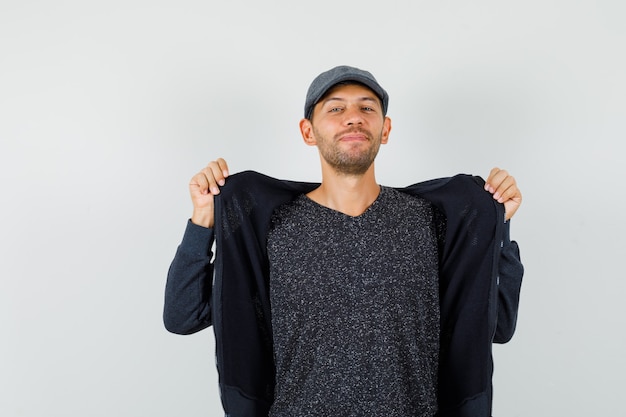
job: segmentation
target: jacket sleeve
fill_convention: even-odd
[[[211,304],[213,271],[212,254],[211,249],[214,237],[213,230],[196,225],[188,221],[182,241],[169,268],[166,285],[163,317],[165,328],[172,333],[185,335],[194,333],[211,326]]]
[[[515,331],[519,304],[519,299],[524,269],[522,264],[518,245],[515,241],[511,241],[509,236],[510,222],[507,222],[505,226],[498,271],[498,304],[496,330],[494,338],[494,343],[506,343],[511,339]]]

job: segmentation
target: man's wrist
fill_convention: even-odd
[[[191,222],[199,226],[207,228],[212,228],[214,223],[212,209],[211,211],[201,210],[194,210],[191,218]]]

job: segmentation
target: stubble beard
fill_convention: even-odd
[[[376,157],[380,147],[382,136],[382,132],[376,137],[366,130],[356,129],[351,129],[340,133],[330,140],[322,135],[313,127],[314,133],[317,139],[317,145],[321,156],[337,173],[348,176],[359,176],[364,174],[372,165]],[[368,139],[369,145],[366,149],[362,149],[363,143],[354,144],[347,149],[344,145],[342,148],[339,138],[349,132],[357,132],[365,135]]]

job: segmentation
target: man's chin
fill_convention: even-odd
[[[365,161],[343,161],[336,163],[330,163],[336,172],[343,175],[352,176],[359,176],[365,174],[369,170],[373,163],[372,159]]]

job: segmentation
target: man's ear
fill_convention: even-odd
[[[383,124],[383,128],[382,132],[381,141],[382,144],[386,144],[388,141],[389,135],[392,127],[391,120],[389,117],[385,117]]]
[[[305,143],[310,146],[315,146],[316,142],[311,122],[309,119],[304,118],[300,121],[299,125],[302,137]]]

